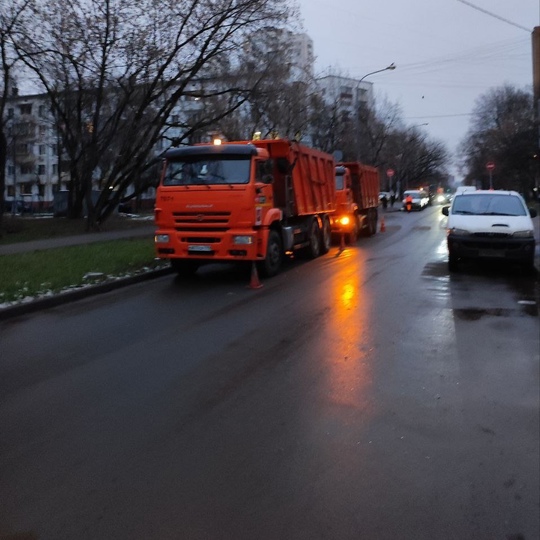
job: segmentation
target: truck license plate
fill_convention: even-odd
[[[188,247],[188,251],[191,252],[205,252],[203,253],[211,252],[212,250],[211,246],[203,245],[189,245]]]

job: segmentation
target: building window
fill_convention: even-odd
[[[45,165],[40,164],[39,166],[38,164],[38,174],[41,175],[45,175],[46,170],[45,169]]]
[[[15,197],[15,186],[7,186],[7,196],[10,197]]]
[[[7,112],[8,114],[7,113],[8,118],[13,118],[14,114],[14,109],[12,108],[8,108]]]
[[[45,145],[39,145],[39,155],[45,155],[46,153],[46,149]]]
[[[15,167],[10,165],[9,167],[8,165],[8,175],[13,176],[14,176],[15,172]]]
[[[46,113],[46,107],[44,105],[40,105],[38,109],[38,116],[41,117],[45,117]]]
[[[39,131],[40,137],[45,137],[46,135],[46,130],[47,130],[46,126],[39,126]]]
[[[38,187],[38,194],[40,197],[44,197],[45,192],[45,188],[44,184],[39,184]]]
[[[57,175],[58,171],[58,166],[57,164],[53,164],[52,167],[52,173],[55,175]]]
[[[25,143],[20,143],[16,145],[16,153],[19,155],[28,155],[29,153],[29,145]]]
[[[26,183],[21,183],[20,186],[21,194],[26,195],[32,195],[32,183],[30,182],[24,182]]]
[[[23,114],[31,114],[32,112],[32,104],[21,104],[20,106],[19,104],[20,113]]]

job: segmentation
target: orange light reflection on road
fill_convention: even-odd
[[[372,310],[371,291],[365,284],[366,279],[364,263],[355,256],[342,258],[342,268],[335,273],[331,288],[335,301],[328,324],[327,338],[332,341],[331,355],[328,359],[329,382],[327,395],[334,405],[343,407],[365,408],[369,400],[368,391],[372,381],[372,369],[371,365],[374,360],[374,349],[370,327],[370,314]]]

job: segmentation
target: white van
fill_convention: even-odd
[[[457,191],[451,206],[442,207],[442,213],[448,217],[447,228],[448,263],[450,272],[457,271],[459,259],[504,259],[518,262],[530,269],[534,269],[535,246],[534,229],[532,218],[538,214],[534,208],[528,209],[521,195],[514,191],[490,190],[470,190]]]

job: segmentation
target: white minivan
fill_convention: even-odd
[[[534,208],[528,208],[520,194],[514,191],[490,190],[476,190],[474,188],[457,192],[450,206],[443,206],[442,213],[448,217],[447,226],[448,264],[450,272],[458,270],[458,260],[463,259],[493,259],[514,261],[520,263],[530,269],[534,269],[535,245],[534,228],[532,220],[538,214]]]

